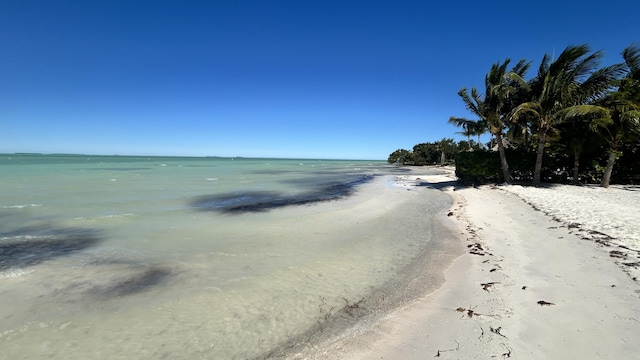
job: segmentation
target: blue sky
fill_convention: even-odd
[[[456,93],[462,87],[482,87],[484,76],[492,64],[507,58],[532,60],[534,70],[544,54],[560,53],[567,45],[589,43],[593,50],[605,50],[603,65],[622,61],[619,52],[633,42],[640,42],[639,6],[636,0],[609,2],[581,1],[348,1],[219,1],[107,0],[103,1],[7,0],[0,2],[0,152],[279,157],[358,159],[385,159],[394,150],[449,137],[463,139],[447,121],[450,116],[471,117]]]

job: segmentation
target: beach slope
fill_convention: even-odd
[[[520,359],[640,359],[640,287],[636,277],[637,252],[634,221],[625,229],[624,218],[638,215],[640,190],[619,188],[611,192],[580,190],[567,186],[561,186],[536,193],[518,186],[483,186],[479,188],[452,186],[453,173],[449,170],[440,175],[420,176],[433,186],[449,193],[456,200],[447,215],[467,246],[468,252],[457,259],[445,273],[446,283],[438,290],[408,305],[352,336],[335,341],[316,354],[317,359],[424,359],[431,358],[456,359],[514,358]],[[609,231],[607,217],[634,205],[618,214],[624,219]],[[602,199],[615,196],[629,198],[617,206]],[[575,202],[567,204],[560,199],[566,195]],[[600,209],[598,214],[583,209]]]

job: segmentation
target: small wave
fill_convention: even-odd
[[[34,271],[30,270],[32,271],[27,271],[23,269],[17,268],[12,268],[6,271],[0,272],[0,279],[13,279],[22,277],[29,274],[30,273]]]
[[[52,235],[13,235],[9,236],[4,236],[0,237],[0,240],[5,241],[17,240],[18,241],[32,240],[49,239],[54,238],[54,236]]]
[[[43,205],[41,204],[18,204],[20,205],[15,205],[1,206],[0,208],[5,209],[20,209],[30,207],[40,207]]]
[[[215,181],[219,180],[219,178],[206,178],[207,181]]]
[[[103,216],[103,218],[117,218],[133,216],[136,214],[130,213],[124,213],[122,214],[115,214]]]
[[[73,219],[75,220],[96,220],[101,219],[120,218],[134,216],[136,215],[132,213],[123,213],[121,214],[112,214],[99,216],[93,217],[77,217]]]
[[[227,257],[236,257],[237,255],[237,254],[221,252],[213,252],[212,255],[222,256]]]
[[[244,281],[250,278],[246,276],[241,276],[241,277],[230,279],[227,280],[222,283],[222,285],[227,285],[236,283]]]

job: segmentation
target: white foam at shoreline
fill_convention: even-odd
[[[34,272],[31,270],[32,271],[27,271],[23,269],[19,268],[12,268],[5,271],[0,271],[0,279],[11,279],[20,278],[25,276],[28,274]]]
[[[77,217],[73,219],[75,220],[89,220],[110,219],[115,219],[119,218],[135,216],[137,214],[129,213],[124,213],[120,214],[112,214],[99,216],[93,217]]]
[[[18,205],[12,205],[4,206],[0,206],[0,208],[5,209],[21,209],[29,207],[40,207],[43,205],[41,204],[20,204]]]

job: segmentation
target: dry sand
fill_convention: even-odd
[[[295,358],[336,359],[428,359],[436,357],[446,359],[640,359],[640,283],[636,280],[640,252],[640,188],[614,187],[607,190],[591,187],[556,186],[552,188],[530,188],[514,186],[457,187],[452,169],[444,169],[441,175],[424,176],[417,173],[397,178],[399,183],[409,187],[425,180],[453,197],[455,201],[445,220],[457,230],[470,251],[457,259],[445,273],[446,282],[441,288],[374,323],[364,325],[351,336],[334,341],[312,355],[300,355]]]

